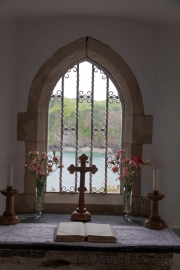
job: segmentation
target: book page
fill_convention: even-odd
[[[83,241],[85,238],[85,228],[84,223],[80,222],[62,222],[60,223],[59,223],[55,230],[55,241]]]
[[[86,235],[88,239],[88,241],[101,242],[116,242],[116,236],[114,231],[110,224],[102,224],[90,223],[86,223],[85,226],[86,231]]]

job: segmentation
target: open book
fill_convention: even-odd
[[[62,222],[58,224],[58,225],[55,229],[54,237],[54,241],[71,242],[82,242],[86,240],[90,242],[103,242],[112,243],[116,242],[116,236],[114,231],[110,224],[100,224],[92,223],[74,222]]]

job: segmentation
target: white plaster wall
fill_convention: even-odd
[[[151,105],[153,101],[152,92],[155,91],[154,86],[156,79],[157,44],[157,34],[156,27],[128,21],[108,18],[86,17],[63,17],[59,19],[55,19],[37,20],[18,23],[18,83],[20,94],[23,96],[22,101],[19,105],[22,110],[26,110],[26,103],[23,102],[27,99],[27,91],[29,91],[31,81],[40,67],[56,50],[77,39],[88,36],[101,41],[108,45],[122,56],[129,65],[139,80],[139,83],[143,93],[143,97],[146,103],[145,110],[146,114],[153,114],[153,109]]]
[[[0,21],[0,79],[1,83],[0,98],[0,147],[1,151],[0,158],[1,173],[0,188],[4,188],[6,183],[6,167],[7,163],[14,163],[15,167],[14,178],[15,187],[23,193],[23,184],[24,142],[16,142],[16,120],[18,112],[26,112],[27,106],[28,94],[32,80],[43,63],[59,48],[79,38],[87,36],[94,38],[103,42],[120,54],[129,65],[134,73],[139,83],[142,94],[144,104],[145,114],[151,114],[154,118],[153,145],[144,145],[143,152],[144,158],[149,158],[154,165],[150,168],[145,168],[142,173],[142,195],[152,191],[152,169],[156,167],[160,170],[160,191],[165,194],[165,199],[160,202],[160,215],[170,227],[176,228],[180,228],[180,196],[179,192],[180,188],[179,158],[180,136],[180,120],[179,112],[180,90],[179,92],[180,78],[179,74],[180,66],[180,27],[157,27],[130,21],[108,18],[84,17],[63,17],[59,19],[51,19],[22,22],[17,23],[17,37],[16,34],[16,26],[10,22]],[[1,194],[0,197],[0,212],[4,211],[5,201]],[[179,256],[176,256],[176,264],[173,269],[178,269],[179,261]],[[16,36],[17,38],[17,53],[16,50]],[[17,88],[15,87],[17,78]]]
[[[16,101],[15,97],[16,93],[16,24],[6,21],[1,20],[0,23],[0,169],[0,189],[3,189],[7,187],[7,164],[11,164],[14,165],[14,149],[16,137]],[[5,209],[5,198],[0,192],[0,215]]]
[[[19,22],[17,30],[18,46],[17,58],[18,62],[17,86],[19,93],[18,108],[18,112],[23,112],[27,110],[27,106],[28,94],[32,80],[41,66],[56,50],[77,39],[88,36],[105,43],[121,55],[131,68],[138,80],[142,93],[145,111],[145,114],[150,114],[151,116],[154,112],[154,98],[157,69],[157,31],[155,27],[138,23],[116,19],[108,18],[86,17],[63,17],[59,19],[34,20],[36,21]],[[145,191],[145,195],[152,187],[152,168],[148,168],[146,172],[145,180],[143,184]],[[23,176],[21,165],[17,163],[16,172],[18,181],[17,184],[20,190],[23,188],[21,183]],[[18,142],[18,153],[20,149],[21,157],[24,153],[24,143]],[[146,157],[151,158],[152,146],[149,146],[145,152]]]
[[[11,23],[1,22],[1,30],[4,26],[5,37],[1,32],[1,39],[4,43],[2,50],[3,52],[3,60],[0,64],[3,71],[0,76],[4,87],[8,88],[1,107],[1,121],[5,119],[2,115],[6,115],[6,124],[8,115],[13,124],[12,118],[16,120],[16,112],[22,112],[26,111],[27,107],[28,94],[32,80],[40,67],[56,50],[72,41],[82,37],[89,36],[103,42],[119,53],[130,66],[138,80],[142,94],[144,104],[145,114],[152,114],[154,117],[154,125],[153,144],[144,146],[143,157],[152,159],[153,167],[144,169],[142,175],[142,191],[144,195],[148,192],[152,190],[152,169],[157,166],[160,170],[160,187],[166,195],[166,199],[161,202],[161,212],[169,224],[170,220],[169,215],[174,216],[172,226],[176,227],[179,221],[178,210],[178,201],[173,201],[179,190],[175,188],[173,193],[172,182],[173,180],[171,168],[173,167],[173,174],[177,182],[179,172],[178,167],[173,166],[174,162],[173,157],[177,158],[179,146],[178,135],[179,127],[177,122],[178,112],[178,93],[177,89],[179,81],[178,74],[178,61],[179,45],[180,39],[178,35],[179,28],[173,30],[170,28],[158,28],[146,24],[142,24],[130,21],[109,18],[83,17],[76,18],[64,17],[58,19],[51,19],[20,22],[17,25],[17,70],[15,67],[15,61],[16,49],[14,45],[16,37],[15,26]],[[24,143],[19,141],[16,145],[16,156],[18,159],[15,170],[15,179],[17,187],[23,190],[23,170],[21,162],[24,163]],[[5,136],[1,136],[1,143],[4,145],[8,144],[9,154],[12,158],[11,145],[7,140],[7,136],[12,137],[12,126],[7,125],[8,130]],[[12,99],[13,84],[17,75],[17,87],[15,99]],[[11,101],[15,102],[16,99],[17,105],[17,111],[15,105],[11,106]],[[9,81],[9,70],[13,71]],[[174,205],[174,211],[170,211]],[[173,185],[177,187],[178,182]],[[7,59],[10,61],[9,67]],[[16,75],[13,70],[17,71]],[[4,55],[7,54],[9,58]]]
[[[160,172],[160,190],[165,196],[164,200],[160,204],[159,208],[162,217],[170,227],[176,228],[180,228],[180,172],[179,168],[180,146],[180,89],[180,26],[178,27],[163,27],[159,28],[159,35],[158,64],[157,87],[155,103],[156,108],[154,118],[153,149],[153,159]],[[180,270],[180,254],[174,254],[172,270]]]
[[[160,186],[161,192],[166,195],[164,199],[160,204],[160,210],[163,217],[165,219],[169,226],[176,228],[180,228],[180,172],[179,168],[180,146],[180,112],[179,108],[180,102],[180,89],[179,91],[180,83],[180,26],[178,27],[163,27],[159,29],[159,44],[158,67],[158,75],[155,106],[156,107],[154,121],[153,150],[153,158],[154,162],[160,171]]]

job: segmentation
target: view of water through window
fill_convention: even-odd
[[[105,186],[104,185],[104,154],[102,153],[95,152],[93,156],[93,162],[91,163],[95,164],[98,169],[98,172],[94,175],[93,176],[92,186],[97,188],[98,189]],[[74,186],[74,175],[71,175],[67,169],[69,165],[74,164],[74,152],[68,151],[63,153],[63,163],[65,167],[64,166],[63,173],[63,178],[65,179],[64,183],[65,181],[66,188],[70,190],[71,186]],[[47,191],[59,191],[59,171],[57,171],[50,176],[49,176],[47,184]],[[116,182],[117,174],[114,174],[109,168],[108,175],[108,189],[112,191],[118,191],[119,184],[120,184],[118,180]],[[89,173],[86,173],[85,184],[89,192]],[[88,153],[83,151],[83,152],[79,153],[79,157],[82,153],[88,155]],[[79,178],[81,177],[78,177],[78,187],[79,185]],[[59,155],[59,152],[57,152],[57,155]]]
[[[105,185],[108,192],[113,192],[118,193],[120,183],[117,179],[118,175],[113,173],[107,166],[108,158],[114,155],[116,151],[121,148],[122,134],[122,107],[118,91],[109,75],[94,64],[86,61],[74,65],[58,81],[52,93],[49,105],[48,128],[48,151],[56,150],[62,161],[64,168],[53,173],[47,180],[46,191],[63,192],[76,192],[79,185],[80,173],[70,174],[67,168],[72,164],[77,165],[76,160],[80,155],[85,154],[89,157],[90,165],[95,164],[99,170],[93,175],[86,173],[86,180],[85,184],[88,192],[105,192]]]

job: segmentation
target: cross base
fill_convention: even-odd
[[[85,207],[83,210],[83,213],[82,210],[80,211],[78,210],[80,210],[78,207],[71,215],[71,219],[75,221],[86,221],[91,220],[91,215],[86,209]]]
[[[79,204],[75,211],[71,214],[71,219],[75,221],[86,221],[91,220],[91,215],[87,210],[86,212],[86,208],[84,208],[84,195],[87,189],[86,190],[85,183],[85,173],[89,172],[93,174],[95,174],[97,171],[98,170],[96,166],[95,165],[89,166],[91,167],[86,167],[86,163],[88,163],[88,156],[87,156],[84,154],[82,154],[79,158],[80,164],[81,162],[81,167],[76,167],[72,164],[68,167],[68,171],[72,174],[75,172],[80,172],[80,185],[78,189],[79,193]]]

